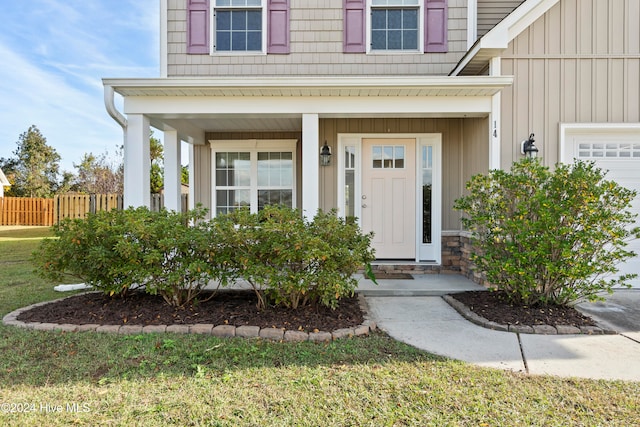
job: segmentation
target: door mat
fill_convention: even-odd
[[[374,277],[375,275],[376,280],[412,280],[414,279],[412,275],[405,273],[388,273],[374,272]]]

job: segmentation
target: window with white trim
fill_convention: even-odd
[[[582,159],[592,159],[605,158],[609,159],[616,158],[624,159],[635,158],[640,158],[640,144],[629,142],[580,142],[578,148],[578,157]]]
[[[421,23],[423,0],[371,0],[370,41],[371,51],[421,51]]]
[[[264,31],[265,25],[264,0],[215,0],[213,13],[214,17],[213,46],[214,52],[264,52]]]
[[[292,208],[296,206],[295,193],[295,141],[288,141],[272,144],[266,141],[252,142],[245,141],[229,142],[213,142],[214,178],[214,190],[213,211],[217,214],[224,214],[240,208],[247,207],[254,213],[269,205],[280,205]]]
[[[344,148],[344,194],[345,216],[348,218],[355,218],[356,188],[355,184],[356,168],[356,145],[346,145]]]

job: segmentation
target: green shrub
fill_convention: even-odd
[[[510,172],[495,169],[486,175],[475,175],[467,185],[470,194],[455,201],[455,208],[464,211],[463,225],[473,233],[476,251],[471,258],[492,285],[504,291],[516,303],[565,305],[580,298],[599,299],[597,293],[604,291],[611,292],[614,286],[623,285],[636,275],[622,275],[616,279],[610,276],[618,271],[616,264],[636,255],[625,249],[627,240],[640,237],[640,228],[631,229],[635,216],[628,211],[636,192],[624,188],[614,182],[605,180],[605,173],[591,163],[577,162],[571,165],[558,164],[553,172],[534,159],[527,159],[514,164]]]
[[[151,212],[145,209],[139,209],[141,226],[132,229],[126,238],[116,245],[116,251],[135,262],[138,269],[137,276],[140,284],[144,286],[147,293],[161,295],[166,302],[173,306],[183,306],[196,298],[212,279],[218,279],[223,272],[217,268],[214,261],[216,253],[215,240],[210,240],[209,223],[203,220],[206,211],[198,209],[184,213],[171,212],[163,209],[158,212]]]
[[[59,281],[64,276],[70,276],[78,279],[109,295],[122,296],[141,279],[138,268],[142,258],[136,253],[123,254],[118,249],[124,240],[131,238],[135,230],[144,227],[140,220],[142,211],[131,210],[114,212],[100,212],[85,219],[65,219],[53,227],[55,238],[43,240],[38,250],[33,253],[33,260],[38,274],[48,280]]]
[[[34,260],[42,277],[57,281],[65,274],[74,276],[109,295],[122,296],[133,286],[143,286],[148,293],[161,295],[170,305],[179,306],[186,304],[198,295],[211,279],[220,277],[222,273],[213,261],[216,247],[211,241],[208,222],[202,220],[206,212],[200,208],[184,214],[165,211],[153,212],[144,207],[120,211],[100,212],[90,216],[85,220],[65,220],[54,228],[56,239],[46,239],[34,254]]]
[[[238,210],[215,219],[217,232],[224,234],[227,271],[230,276],[242,277],[252,285],[258,298],[258,306],[264,306],[266,301],[292,308],[310,304],[320,304],[334,308],[338,305],[340,298],[353,295],[358,281],[351,276],[374,259],[370,245],[371,235],[363,235],[356,224],[348,223],[333,212],[327,213],[319,212],[312,221],[305,220],[297,210],[273,206],[268,206],[256,214],[251,214],[246,210]]]

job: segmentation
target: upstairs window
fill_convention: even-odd
[[[259,54],[263,53],[274,54],[288,54],[290,37],[289,32],[289,0],[187,0],[187,54],[229,54],[238,53]]]
[[[263,0],[215,0],[214,15],[215,28],[214,35],[214,51],[219,52],[261,52],[264,50],[263,41],[264,16],[263,9]]]
[[[443,53],[448,51],[448,0],[343,0],[343,16],[344,20],[343,39],[343,52],[347,53],[388,52],[408,52]]]
[[[420,24],[421,9],[419,0],[372,0],[371,5],[370,45],[372,51],[381,50],[416,51],[420,48],[419,44]]]

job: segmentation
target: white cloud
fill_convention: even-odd
[[[61,168],[70,171],[86,152],[113,152],[122,140],[122,130],[107,114],[104,107],[101,77],[153,77],[158,75],[158,1],[140,0],[31,0],[27,2],[9,2],[0,13],[5,23],[0,38],[0,56],[4,65],[0,69],[0,157],[11,157],[20,134],[34,123],[62,157]]]

